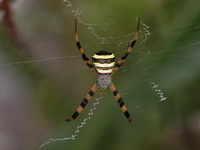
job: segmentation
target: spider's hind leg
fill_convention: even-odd
[[[111,84],[110,88],[112,92],[120,107],[124,114],[130,123],[132,120],[128,111],[122,99],[122,98],[118,92],[115,86],[113,85],[115,84]]]
[[[73,120],[77,118],[77,117],[82,111],[87,104],[91,99],[97,90],[98,88],[97,84],[94,84],[92,88],[90,90],[86,95],[85,97],[77,109],[71,117],[66,119],[67,120],[64,120],[68,122]]]

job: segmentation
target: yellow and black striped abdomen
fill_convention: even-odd
[[[115,61],[115,57],[113,53],[110,53],[106,51],[101,51],[97,53],[96,53],[92,56],[92,60],[93,64],[94,65],[96,69],[99,74],[111,74],[113,70],[113,68],[115,64],[114,59]]]

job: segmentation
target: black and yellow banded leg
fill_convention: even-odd
[[[78,48],[80,53],[81,53],[82,57],[82,58],[86,64],[92,71],[96,72],[96,70],[94,66],[90,61],[89,59],[84,52],[83,47],[82,49],[81,45],[79,41],[79,38],[77,28],[77,22],[75,18],[75,32],[76,44]]]
[[[132,120],[128,111],[122,99],[122,98],[118,92],[115,86],[113,85],[115,84],[111,84],[110,88],[112,92],[120,107],[124,114],[130,123]]]
[[[113,69],[113,73],[112,74],[114,74],[114,72],[118,70],[127,58],[129,54],[132,50],[138,38],[138,35],[140,23],[140,18],[138,18],[138,23],[137,28],[134,39],[129,45],[128,43],[128,47],[125,53],[115,65]]]
[[[71,117],[71,118],[66,119],[65,121],[67,121],[67,122],[72,120],[76,119],[76,118],[82,111],[87,104],[91,99],[95,93],[97,91],[98,87],[95,83],[92,88],[90,90],[86,95],[81,103],[75,112]]]

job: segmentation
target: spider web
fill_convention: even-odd
[[[128,107],[129,99],[135,94],[134,99],[143,99],[141,94],[137,91],[132,93],[131,89],[132,85],[127,79],[131,79],[129,73],[130,72],[139,72],[146,77],[141,83],[148,88],[141,90],[146,92],[146,89],[155,97],[156,101],[153,101],[154,105],[157,101],[162,102],[166,100],[170,97],[167,93],[170,92],[163,88],[167,83],[161,82],[161,79],[166,79],[169,75],[160,75],[160,78],[155,78],[157,72],[148,74],[149,72],[156,64],[149,63],[149,62],[162,59],[159,54],[164,54],[161,56],[172,58],[176,58],[176,62],[185,62],[196,59],[199,59],[199,55],[191,55],[185,56],[170,54],[170,52],[181,50],[192,49],[199,46],[200,42],[198,39],[194,39],[190,42],[188,42],[181,46],[174,46],[164,49],[157,48],[155,49],[145,45],[149,42],[153,45],[156,41],[151,41],[151,37],[157,37],[157,33],[164,33],[168,32],[169,38],[172,38],[185,33],[189,33],[191,31],[199,31],[199,25],[193,24],[185,24],[153,30],[150,26],[142,21],[141,26],[138,43],[137,44],[137,50],[132,52],[126,63],[121,67],[120,74],[126,74],[117,76],[113,79],[116,83],[119,91]],[[82,12],[80,6],[77,5],[77,1],[64,0],[63,3],[65,6],[66,11],[70,12],[70,16],[77,18],[79,22],[78,27],[81,38],[81,43],[84,43],[84,36],[83,32],[90,32],[90,36],[95,39],[96,43],[89,44],[91,43],[82,44],[87,51],[89,57],[92,53],[100,50],[100,46],[108,48],[116,54],[117,58],[124,54],[125,49],[134,36],[137,22],[137,18],[125,26],[130,29],[128,33],[124,33],[122,30],[118,33],[111,31],[111,35],[104,34],[117,24],[115,18],[108,19],[103,23],[88,23],[85,18],[88,12]],[[65,54],[64,55],[52,52],[54,49],[49,46],[50,53],[45,49],[40,56],[34,50],[38,49],[38,51],[43,49],[43,45],[36,39],[45,39],[48,41],[56,41],[56,45],[62,45],[60,48],[70,45],[70,46],[74,45],[74,38],[70,38],[73,40],[62,40],[66,38],[59,38],[54,34],[53,36],[40,34],[36,34],[32,31],[26,33],[27,29],[19,29],[20,33],[36,41],[35,43],[31,41],[30,45],[32,46],[37,42],[39,42],[32,50],[33,55],[31,59],[17,55],[12,57],[2,56],[0,66],[2,70],[6,70],[9,68],[14,68],[32,64],[42,69],[47,74],[51,73],[54,74],[58,66],[64,64],[72,62],[73,63],[77,62],[81,65],[83,63],[77,51]],[[42,130],[42,134],[45,134],[45,138],[40,137],[41,143],[38,147],[38,149],[48,149],[56,143],[61,144],[63,141],[74,140],[79,136],[83,138],[80,133],[84,132],[82,128],[85,127],[84,130],[88,130],[86,126],[90,126],[88,122],[94,113],[100,114],[96,111],[96,105],[99,104],[99,100],[104,99],[111,95],[100,91],[100,95],[97,94],[97,98],[93,98],[97,101],[93,102],[93,107],[88,106],[88,114],[79,125],[75,124],[73,127],[68,127],[63,134],[50,135],[48,135],[48,129]],[[88,72],[88,67],[76,65],[76,68],[72,68],[68,65],[64,68],[69,68],[70,72],[66,72],[62,75],[69,79],[73,76],[79,78],[85,78],[75,75],[84,72]],[[136,101],[131,109],[135,109],[135,113],[144,111],[145,102]],[[113,112],[110,115],[115,118],[123,117],[119,110],[119,113]],[[114,126],[126,127],[127,124],[120,123]],[[75,82],[82,84],[88,84],[78,79]],[[80,87],[75,86],[71,91],[76,91]],[[160,69],[167,69],[169,72],[173,70],[164,67]],[[134,60],[133,64],[129,65],[130,61],[128,60]],[[51,66],[51,64],[57,67],[52,67],[44,68],[47,66]],[[80,99],[84,96],[84,90],[83,95],[75,99]],[[79,104],[78,100],[73,105],[75,106]],[[112,104],[108,102],[103,102],[107,105]],[[112,127],[115,125],[111,124],[107,125]],[[69,131],[73,131],[73,133],[69,135]],[[90,86],[87,86],[87,90],[89,90]],[[91,49],[95,49],[94,51],[90,52]],[[119,107],[114,105],[112,108]],[[74,111],[72,108],[69,113]],[[100,111],[104,108],[100,108],[98,111]],[[93,83],[93,81],[90,82],[89,85]],[[95,120],[96,116],[92,119]],[[140,83],[136,83],[137,86]],[[67,86],[63,86],[64,89]],[[50,137],[56,137],[54,138],[48,138]],[[84,113],[80,115],[85,115]],[[69,21],[73,22],[74,20]],[[69,25],[73,26],[74,24]],[[73,35],[69,37],[73,37]]]
[[[110,23],[96,24],[89,24],[82,20],[81,19],[81,12],[79,9],[75,9],[74,6],[71,1],[67,0],[63,0],[71,10],[72,13],[81,25],[82,24],[87,27],[87,29],[91,32],[93,36],[100,40],[100,43],[109,45],[111,43],[117,44],[117,46],[120,46],[121,44],[130,42],[132,41],[122,41],[123,37],[124,39],[127,37],[134,37],[134,34],[136,33],[131,33],[124,35],[123,35],[116,37],[102,37],[95,32],[99,29],[97,28],[101,28],[101,30],[105,32],[110,25],[112,21],[108,22]],[[74,132],[71,136],[62,138],[51,138],[46,142],[40,145],[38,148],[39,149],[51,143],[52,142],[64,141],[71,140],[75,140],[79,133],[82,127],[83,128],[86,124],[88,120],[90,120],[93,113],[96,109],[95,105],[99,104],[99,99],[100,99],[104,98],[102,97],[96,99],[96,102],[93,103],[94,107],[90,109],[88,114],[88,118],[83,119],[83,121],[77,126],[75,131]],[[150,35],[150,33],[148,30],[149,27],[146,24],[142,23],[141,24],[141,25],[144,31],[144,34],[139,37],[144,39],[140,42],[142,43],[146,42],[146,41]],[[161,97],[163,101],[166,98]],[[157,93],[157,95],[160,91],[157,92],[156,89],[155,90]],[[128,93],[122,93],[122,95],[126,94]]]

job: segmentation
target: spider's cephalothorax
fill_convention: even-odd
[[[114,60],[115,62],[115,57],[113,53],[108,53],[110,52],[104,51],[103,50],[96,53],[92,56],[92,62],[96,69],[98,76],[97,82],[97,86],[101,88],[103,90],[104,90],[108,87],[110,87],[112,82],[111,78],[111,74],[113,71],[113,69],[115,64]]]
[[[86,64],[92,71],[96,73],[98,77],[96,82],[89,91],[84,98],[74,113],[71,117],[66,119],[66,121],[70,121],[76,119],[77,117],[82,111],[87,104],[92,98],[95,93],[98,89],[100,87],[101,89],[105,89],[110,86],[110,89],[114,96],[122,111],[130,123],[132,120],[128,111],[121,97],[113,83],[112,84],[111,76],[120,68],[127,58],[129,54],[132,50],[138,38],[138,34],[140,22],[140,18],[138,18],[138,23],[137,28],[134,39],[128,45],[128,47],[124,55],[120,58],[116,64],[115,63],[115,57],[113,53],[110,53],[106,51],[100,51],[92,56],[92,63],[89,59],[84,52],[84,51],[79,41],[79,38],[77,30],[77,23],[75,19],[75,30],[76,44],[83,59]]]

